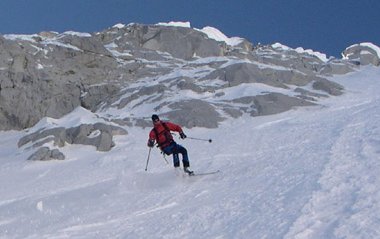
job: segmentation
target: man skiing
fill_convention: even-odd
[[[181,139],[185,139],[186,135],[183,132],[182,128],[178,125],[170,122],[166,122],[160,121],[158,115],[154,114],[152,115],[153,129],[150,131],[147,146],[149,147],[153,147],[156,141],[162,152],[168,155],[173,154],[173,159],[174,167],[177,168],[180,166],[179,153],[182,154],[182,159],[184,171],[190,175],[194,173],[189,168],[190,165],[186,148],[180,145],[175,142],[172,135],[169,131],[175,131],[179,133]]]

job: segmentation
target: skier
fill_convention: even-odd
[[[173,159],[174,167],[177,168],[180,166],[179,153],[182,154],[182,159],[184,171],[189,174],[194,174],[189,168],[190,165],[186,148],[180,145],[175,142],[170,131],[174,131],[179,132],[181,140],[187,138],[182,129],[179,125],[169,122],[164,122],[159,119],[158,115],[154,114],[152,116],[153,128],[150,132],[148,141],[147,146],[149,147],[153,147],[156,141],[162,152],[168,155],[173,154]]]

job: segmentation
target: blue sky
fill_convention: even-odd
[[[353,44],[361,42],[372,42],[380,46],[380,0],[374,0],[94,0],[93,0],[0,0],[0,34],[30,34],[48,30],[62,32],[69,30],[84,32],[97,32],[112,26],[117,23],[129,23],[133,22],[151,24],[159,22],[180,21],[190,21],[193,27],[200,28],[207,26],[216,27],[229,37],[236,36],[243,37],[254,43],[269,44],[279,42],[294,48],[301,47],[322,52],[330,56],[340,57],[340,53],[347,47]]]

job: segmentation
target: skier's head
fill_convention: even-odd
[[[153,114],[151,118],[152,118],[152,122],[155,123],[155,122],[159,122],[160,120],[158,116],[159,115]]]

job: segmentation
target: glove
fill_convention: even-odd
[[[183,139],[185,139],[187,137],[182,131],[180,134],[180,138]]]
[[[154,147],[154,140],[148,140],[147,146],[151,148]]]

